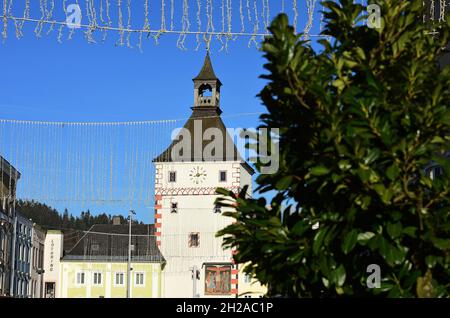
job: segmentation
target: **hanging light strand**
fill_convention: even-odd
[[[62,25],[60,25],[58,31],[57,41],[60,43],[62,43],[63,32],[64,26]],[[66,17],[67,15],[67,10],[66,1],[68,0],[63,0],[62,2],[63,10]]]
[[[118,16],[118,23],[120,31],[119,32],[119,39],[118,44],[119,46],[123,46],[124,42],[124,26],[123,21],[122,4],[122,0],[117,0]]]
[[[7,16],[8,16],[7,7],[7,0],[3,0],[3,25],[2,38],[5,40],[7,37],[8,19]]]
[[[446,5],[446,0],[440,0],[440,9],[439,22],[445,22],[446,9],[447,3]]]
[[[72,39],[77,30],[81,29],[84,36],[89,43],[95,43],[98,33],[104,42],[109,32],[118,32],[118,38],[115,43],[119,46],[131,47],[133,33],[137,33],[138,42],[137,47],[142,48],[142,42],[143,34],[154,37],[156,42],[164,34],[178,34],[177,46],[185,51],[187,36],[195,36],[196,40],[195,49],[199,49],[201,42],[205,41],[208,50],[213,36],[221,43],[220,50],[226,50],[230,40],[235,40],[239,37],[249,37],[249,45],[254,44],[258,46],[257,37],[263,37],[268,34],[268,28],[270,24],[272,4],[270,0],[205,0],[171,1],[163,0],[141,0],[144,7],[140,6],[141,14],[135,14],[131,0],[80,0],[72,0],[81,11],[83,20],[77,21],[77,25],[73,27],[65,20],[72,17],[79,11],[74,11],[73,7],[67,12],[72,3],[66,0],[36,0],[37,6],[30,0],[0,0],[3,4],[3,9],[0,13],[0,18],[3,22],[2,38],[6,40],[8,33],[8,24],[10,19],[15,27],[17,39],[24,36],[23,30],[25,22],[34,23],[34,32],[36,37],[41,38],[44,29],[48,35],[56,28],[58,42],[62,42],[65,29],[68,29],[68,40]],[[150,8],[152,1],[160,4],[161,19],[159,28],[150,29]],[[195,30],[190,30],[193,15],[189,16],[189,4],[197,2],[195,22],[196,26]],[[308,21],[306,31],[311,28],[314,17],[314,11],[308,3]],[[292,10],[296,27],[299,14],[296,0],[294,0]],[[133,22],[135,16],[141,16],[140,28],[136,28]],[[222,20],[214,25],[214,5],[218,11],[217,17]],[[285,0],[281,4],[281,11],[287,11]],[[239,13],[239,18],[233,19],[233,10]],[[176,21],[178,11],[181,19],[179,27]],[[445,1],[441,0],[441,10],[445,10]],[[19,7],[23,10],[21,14],[14,15]],[[280,5],[278,1],[275,7],[280,11]],[[170,9],[168,18],[166,18],[166,9]],[[117,10],[113,17],[110,10]],[[264,30],[260,29],[260,23],[263,23]],[[308,37],[319,36],[311,35],[309,30]],[[439,19],[444,19],[442,12]]]
[[[293,0],[293,6],[294,16],[293,20],[294,32],[297,32],[298,14],[299,15],[298,13],[297,0]]]
[[[249,42],[248,46],[250,47],[252,43],[257,47],[258,47],[258,44],[256,40],[257,35],[259,31],[259,24],[258,13],[258,9],[256,0],[254,0],[253,4],[254,12],[254,23],[253,34],[250,39]]]
[[[53,12],[55,7],[55,3],[54,0],[50,0],[50,7],[47,12],[45,20],[51,20],[55,21],[51,18],[53,17]],[[49,28],[46,34],[49,35],[51,34],[54,29],[55,25],[54,21],[53,23],[51,23]]]
[[[19,39],[23,37],[23,32],[22,32],[25,21],[26,20],[22,20],[21,22],[20,20],[16,26],[16,37]],[[25,19],[30,17],[30,0],[26,0],[25,2],[25,6],[23,14],[23,18]]]
[[[241,32],[245,32],[245,19],[243,11],[243,0],[240,0],[239,3],[239,10],[241,26]]]
[[[198,50],[201,44],[201,34],[200,32],[202,31],[201,14],[201,0],[197,0],[197,12],[196,16],[197,26],[199,33],[196,34],[196,40],[197,44],[196,46],[196,50]]]
[[[174,13],[175,11],[174,0],[171,0],[170,9],[171,9],[170,14],[170,30],[173,31],[174,29]]]
[[[313,25],[313,21],[315,8],[316,0],[306,0],[307,5],[308,19],[307,23],[304,30],[304,39],[307,40],[309,39],[309,34],[311,29]]]
[[[208,0],[206,1],[207,5],[206,7],[207,15],[207,24],[206,31],[203,35],[203,38],[205,42],[207,52],[208,51],[210,50],[210,45],[212,37],[211,33],[215,32],[214,28],[213,15],[213,0]]]
[[[128,0],[127,3],[127,29],[129,30],[132,28],[132,24],[131,19],[132,19],[131,0]],[[130,48],[132,47],[131,44],[130,40],[131,36],[131,32],[129,31],[127,33],[127,47]]]
[[[183,50],[186,50],[185,43],[186,38],[187,36],[187,32],[188,32],[190,28],[189,15],[189,7],[188,2],[187,0],[183,0],[183,9],[182,28],[183,32],[180,35],[177,42],[177,47]]]
[[[46,16],[44,6],[44,0],[39,0],[39,9],[41,13],[41,18],[39,19],[34,31],[37,38],[40,38],[41,36],[42,29],[44,24],[45,16]],[[46,1],[45,2],[46,4]]]

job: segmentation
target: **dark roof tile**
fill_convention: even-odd
[[[63,260],[124,262],[128,260],[128,242],[129,238],[128,233],[129,230],[128,225],[103,225],[99,224],[93,226],[75,245],[73,248],[65,253]],[[155,229],[153,224],[136,224],[132,226],[132,244],[134,247],[131,258],[132,262],[164,262],[164,259],[156,243]]]

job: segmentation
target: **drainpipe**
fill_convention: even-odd
[[[127,285],[126,298],[131,298],[131,281],[132,283],[131,275],[132,267],[131,269],[132,245],[132,238],[131,234],[132,226],[132,214],[136,215],[135,211],[130,209],[129,214],[129,235],[128,252],[127,271]]]
[[[11,258],[12,262],[11,261],[11,266],[10,289],[10,293],[13,298],[15,295],[14,289],[15,275],[15,267],[16,259],[15,261],[16,244],[17,232],[16,234],[17,222],[17,216],[14,216],[13,220],[13,234]]]
[[[30,298],[35,298],[34,295],[37,292],[32,288],[33,282],[33,274],[32,276],[34,270],[33,265],[35,265],[34,262],[35,255],[34,254],[34,237],[35,227],[36,223],[32,222],[31,235],[31,246],[29,256],[29,261],[30,283],[28,287],[28,294]],[[32,289],[34,293],[34,294],[31,293]],[[32,219],[29,220],[32,221]]]

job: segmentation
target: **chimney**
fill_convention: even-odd
[[[121,218],[118,216],[114,216],[113,219],[113,225],[121,225]]]

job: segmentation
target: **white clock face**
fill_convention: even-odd
[[[205,169],[199,166],[192,168],[189,175],[192,182],[198,185],[205,181],[207,175]]]

